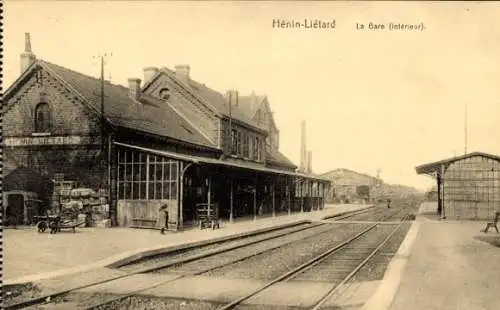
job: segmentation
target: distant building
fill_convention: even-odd
[[[331,188],[327,193],[326,200],[330,202],[334,202],[347,203],[355,201],[370,201],[376,198],[374,193],[380,193],[380,189],[383,184],[382,180],[369,175],[360,173],[344,168],[339,168],[319,175],[331,181]]]
[[[437,183],[436,185],[438,202],[437,213],[444,218],[457,219],[491,219],[494,215],[494,211],[500,211],[500,156],[478,152],[474,152],[468,154],[418,166],[415,168],[417,173],[428,175],[436,179]]]

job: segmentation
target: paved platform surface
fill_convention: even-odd
[[[362,309],[373,310],[453,309],[481,310],[500,309],[500,299],[498,295],[500,288],[500,236],[493,232],[486,234],[479,231],[485,226],[485,222],[461,221],[440,221],[437,216],[432,216],[433,208],[435,213],[435,204],[428,203],[421,206],[420,214],[410,230],[398,253],[389,266],[383,281],[376,292]]]
[[[3,283],[7,284],[37,281],[63,275],[82,272],[103,267],[123,258],[140,252],[193,242],[207,240],[294,222],[302,220],[312,220],[319,221],[324,217],[348,211],[353,211],[370,207],[366,205],[326,205],[324,210],[300,213],[259,219],[256,221],[250,220],[231,223],[223,223],[220,230],[201,230],[195,229],[177,233],[169,233],[162,236],[158,231],[123,228],[81,228],[74,234],[70,232],[63,232],[53,235],[47,233],[39,234],[34,228],[16,229],[4,229],[4,266]]]

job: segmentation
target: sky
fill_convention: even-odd
[[[252,93],[267,95],[280,131],[280,151],[298,165],[300,161],[300,134],[301,120],[306,120],[307,148],[312,151],[312,168],[316,174],[339,168],[345,168],[372,175],[380,168],[380,177],[387,183],[410,185],[422,189],[432,187],[434,180],[416,174],[414,166],[463,154],[465,145],[465,108],[467,104],[467,147],[469,152],[478,151],[500,155],[500,6],[500,2],[410,2],[244,2],[88,1],[33,1],[7,0],[4,4],[4,62],[3,89],[8,88],[20,74],[20,56],[24,48],[24,32],[30,32],[33,52],[40,58],[98,78],[100,70],[98,56],[104,53],[113,53],[106,61],[106,78],[117,84],[127,85],[127,78],[143,78],[142,68],[150,66],[174,68],[176,64],[190,64],[192,78],[222,93],[229,89],[237,89],[242,96]],[[273,19],[289,21],[335,21],[335,29],[273,28]],[[391,31],[387,27],[391,23],[424,24],[423,31]],[[387,25],[385,29],[367,29],[370,23]],[[365,24],[365,29],[359,30],[357,24]]]

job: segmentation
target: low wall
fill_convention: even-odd
[[[117,204],[117,217],[118,225],[122,227],[127,227],[132,225],[132,219],[136,218],[156,220],[155,227],[164,227],[165,221],[165,217],[163,212],[159,211],[159,209],[163,204],[168,204],[169,222],[177,224],[178,204],[178,200],[119,200]]]

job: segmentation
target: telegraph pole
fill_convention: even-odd
[[[464,127],[464,137],[465,143],[464,150],[465,156],[467,153],[467,121],[468,123],[467,116],[467,101],[465,104]]]
[[[106,53],[93,57],[100,59],[100,139],[101,137],[100,146],[100,164],[102,168],[103,172],[101,176],[101,187],[105,188],[107,184],[106,179],[109,181],[110,173],[109,167],[105,170],[105,166],[109,161],[110,154],[106,150],[106,144],[107,140],[106,135],[106,128],[105,105],[105,81],[104,77],[105,57],[109,57],[112,56],[112,53]],[[106,177],[106,171],[107,170],[108,179]]]

